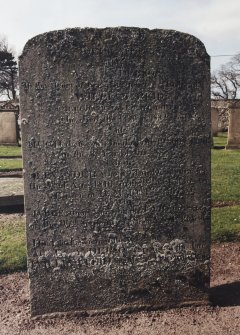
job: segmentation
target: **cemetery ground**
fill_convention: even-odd
[[[10,146],[0,145],[0,157],[5,156],[9,157],[10,156],[21,156],[21,147],[17,146]]]
[[[103,315],[101,316],[80,315],[49,317],[30,319],[28,281],[26,271],[25,215],[21,214],[0,214],[0,303],[1,307],[0,316],[0,334],[31,334],[69,335],[78,334],[153,334],[229,334],[240,335],[240,203],[240,150],[218,150],[226,144],[226,134],[222,134],[214,139],[215,148],[212,152],[212,258],[210,306],[188,307],[163,311]],[[0,149],[0,155],[13,156],[14,148],[9,148],[6,154],[2,154]],[[17,148],[15,155],[20,154]],[[11,168],[8,164],[9,172]]]
[[[3,172],[17,171],[21,170],[22,166],[21,152],[21,148],[17,146],[2,146],[4,145],[0,146],[0,173]]]
[[[22,167],[22,162],[19,158],[19,160],[15,159],[0,159],[0,171],[4,172],[11,171],[16,171],[21,169]]]

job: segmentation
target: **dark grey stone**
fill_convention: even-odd
[[[210,150],[211,144],[210,111],[209,57],[202,43],[195,37],[175,31],[132,28],[117,28],[95,29],[87,28],[50,32],[31,39],[26,45],[20,60],[20,77],[24,167],[25,171],[25,194],[27,221],[28,267],[30,279],[32,315],[54,312],[79,311],[131,310],[165,308],[206,302],[208,298],[210,245]]]

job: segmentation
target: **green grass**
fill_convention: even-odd
[[[212,149],[212,201],[240,201],[240,150],[229,150],[221,149],[223,150],[216,149]],[[219,133],[217,137],[214,137],[214,147],[220,147],[227,145],[227,132],[223,133]]]
[[[15,146],[6,146],[0,145],[0,156],[18,156],[22,154],[21,149],[21,147]]]
[[[5,171],[18,170],[22,169],[22,160],[20,159],[0,159],[0,171]]]
[[[212,149],[212,195],[213,205],[217,202],[231,202],[240,203],[240,150]],[[240,206],[225,206],[227,207],[215,208],[212,209],[212,240],[220,242],[227,241],[240,241]],[[227,133],[220,133],[218,137],[214,137],[214,145],[215,147],[227,145]]]
[[[219,147],[226,146],[227,142],[227,132],[221,132],[223,133],[218,133],[218,136],[216,137],[214,137],[214,145],[215,147]]]
[[[17,220],[15,215],[12,220],[7,219],[6,222],[3,222],[3,218],[1,218],[0,225],[0,273],[6,273],[15,271],[26,270],[27,266],[26,246],[25,227],[25,222],[24,218],[17,218]]]
[[[240,206],[228,206],[230,207],[214,208],[212,210],[212,241],[218,242],[235,241],[240,241]]]
[[[0,158],[0,171],[6,171],[17,170],[22,169],[22,160],[20,159],[6,159],[2,158],[1,160]],[[19,156],[22,154],[21,149],[20,147],[16,146],[6,146],[0,145],[0,156]]]
[[[212,201],[240,201],[240,150],[214,150],[213,148],[212,153]]]

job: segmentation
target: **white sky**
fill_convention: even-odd
[[[8,39],[9,45],[15,49],[19,55],[20,54],[27,40],[36,35],[47,31],[72,27],[98,27],[131,26],[166,29],[173,29],[189,33],[197,37],[205,44],[207,51],[210,55],[235,54],[240,52],[240,0],[13,0],[9,1],[5,0],[0,0],[1,17],[0,22],[0,34],[5,35]],[[228,61],[229,57],[220,57],[218,58],[212,58],[212,69],[215,69],[218,65]]]

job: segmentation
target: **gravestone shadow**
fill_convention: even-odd
[[[210,289],[210,300],[213,306],[219,306],[223,307],[234,306],[240,306],[240,281],[235,281],[237,282],[234,282],[217,286]]]

